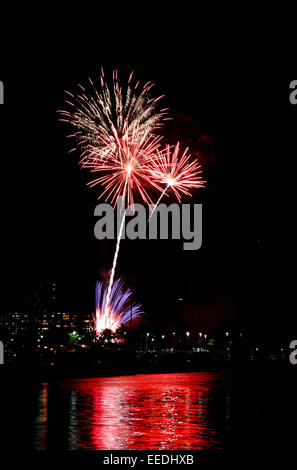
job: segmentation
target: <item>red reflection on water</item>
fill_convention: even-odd
[[[77,380],[64,383],[63,388],[69,387],[77,392],[78,400],[75,419],[80,437],[79,442],[71,443],[69,447],[83,449],[110,449],[114,450],[127,449],[172,449],[221,448],[221,443],[216,440],[214,424],[211,420],[208,410],[209,402],[209,394],[219,383],[218,374],[203,372],[199,373],[159,374]]]

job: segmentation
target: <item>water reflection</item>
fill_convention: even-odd
[[[82,379],[63,381],[53,384],[43,384],[39,399],[39,413],[35,423],[35,448],[41,450],[63,448],[71,450],[78,449],[169,449],[222,448],[224,444],[222,436],[226,436],[226,431],[229,427],[229,407],[224,375],[220,373],[201,372],[195,373],[161,374],[103,378]],[[217,413],[218,402],[222,413]]]
[[[35,421],[36,433],[35,445],[38,449],[42,450],[46,450],[47,446],[48,426],[48,383],[43,383],[38,398],[38,415]]]

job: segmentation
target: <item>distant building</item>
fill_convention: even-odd
[[[40,334],[54,327],[65,329],[71,329],[83,332],[87,332],[93,324],[92,315],[88,313],[84,314],[69,312],[62,312],[38,313],[34,315],[26,313],[10,312],[0,314],[0,329],[4,328],[11,337],[13,337],[28,331],[36,332],[36,334]]]
[[[9,311],[0,314],[0,331],[4,330],[6,334],[13,337],[26,332],[30,332],[37,335],[55,327],[58,328],[71,329],[83,332],[88,331],[93,324],[91,313],[84,314],[73,312],[67,312],[59,311],[57,297],[57,284],[53,281],[42,281],[27,285],[24,285],[22,293],[23,301],[22,303]]]

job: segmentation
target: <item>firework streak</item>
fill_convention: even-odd
[[[136,318],[143,314],[141,305],[131,301],[132,292],[129,288],[125,289],[122,280],[118,279],[113,283],[109,299],[107,302],[107,292],[102,282],[97,282],[96,287],[96,302],[95,325],[96,332],[99,333],[106,329],[111,329],[114,333],[120,325]]]

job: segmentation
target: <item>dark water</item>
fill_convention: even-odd
[[[11,375],[0,382],[0,454],[4,449],[46,450],[54,454],[60,450],[104,450],[179,449],[217,451],[244,449],[243,456],[260,451],[266,456],[278,449],[284,457],[291,449],[295,449],[297,413],[296,399],[297,385],[297,370],[273,366],[252,364],[248,367],[231,372],[206,372],[140,375],[103,378],[90,378],[67,380],[53,380],[41,383],[35,378],[20,373]]]
[[[79,379],[64,381],[53,384],[43,383],[38,396],[38,415],[35,420],[33,430],[34,448],[38,450],[65,449],[69,450],[84,449],[94,450],[105,449],[119,450],[128,449],[222,449],[228,440],[229,418],[229,393],[226,387],[226,379],[224,373],[200,372],[198,373],[186,373],[143,375],[116,377]]]

